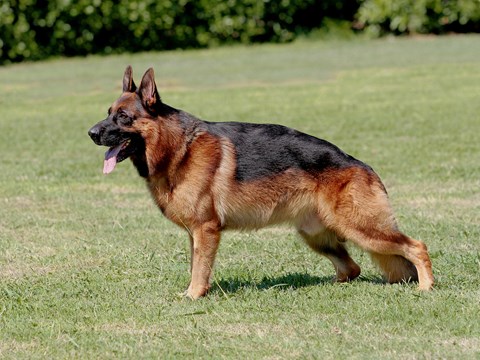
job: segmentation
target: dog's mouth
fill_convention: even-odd
[[[131,138],[117,145],[113,146],[108,149],[105,154],[104,164],[103,171],[104,174],[108,174],[112,172],[115,168],[116,164],[124,160],[130,156],[134,151],[134,146],[132,143]]]

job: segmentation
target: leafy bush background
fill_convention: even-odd
[[[376,36],[388,33],[400,34],[407,33],[431,33],[440,34],[450,32],[480,32],[480,1],[475,0],[368,0],[363,2],[357,14],[357,18],[361,27],[371,34]]]
[[[480,31],[480,2],[476,0],[348,0],[176,0],[0,0],[0,64],[25,60],[36,60],[52,56],[64,55],[69,56],[96,53],[131,52],[149,50],[201,47],[234,42],[250,43],[257,42],[285,42],[317,29],[330,29],[332,24],[364,31],[374,35],[380,35],[391,32],[398,34],[419,32]]]

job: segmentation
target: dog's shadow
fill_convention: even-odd
[[[218,281],[214,281],[212,288],[210,291],[214,293],[221,293],[232,294],[245,289],[264,290],[263,291],[276,288],[285,290],[298,289],[306,287],[328,285],[334,283],[334,276],[313,276],[306,273],[290,273],[277,277],[265,277],[259,281],[237,278],[230,278],[222,279]],[[380,277],[372,276],[361,276],[352,282],[368,282],[376,284],[383,284],[386,282]]]

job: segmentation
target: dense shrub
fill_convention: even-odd
[[[201,47],[234,42],[285,42],[318,29],[325,32],[336,26],[344,30],[346,26],[365,31],[376,36],[388,33],[400,34],[407,33],[480,32],[480,1],[474,0],[254,0],[0,0],[0,64],[25,60],[35,60],[58,55],[72,56],[85,54]]]
[[[273,41],[280,42],[289,41],[298,35],[320,27],[324,18],[333,18],[352,21],[359,5],[359,1],[322,0],[174,0],[2,0],[0,7],[0,63],[19,61],[26,59],[35,60],[54,55],[80,55],[92,53],[100,53],[197,47],[202,47],[221,43],[240,42],[244,43]]]
[[[476,32],[480,31],[480,1],[473,0],[366,0],[362,4],[357,15],[358,23],[360,28],[364,28],[373,35],[380,35],[391,32],[396,34],[407,33],[433,33],[438,34],[450,32]]]

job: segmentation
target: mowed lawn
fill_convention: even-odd
[[[143,358],[388,359],[478,359],[480,355],[480,36],[450,36],[337,42],[301,41],[291,44],[54,60],[0,67],[0,359],[33,358]],[[351,247],[352,255],[362,268],[362,277],[348,284],[332,284],[334,270],[329,261],[309,251],[291,228],[280,226],[253,232],[225,232],[219,251],[210,296],[194,302],[178,296],[188,286],[189,248],[186,232],[164,219],[151,200],[143,182],[129,161],[122,163],[108,176],[102,175],[103,149],[94,145],[86,134],[89,127],[106,116],[107,109],[120,93],[123,72],[127,64],[132,64],[137,84],[146,68],[154,66],[161,96],[166,103],[212,121],[243,121],[284,124],[333,142],[352,155],[370,164],[384,180],[402,230],[428,244],[437,281],[433,292],[420,293],[414,284],[385,285],[366,253]]]

